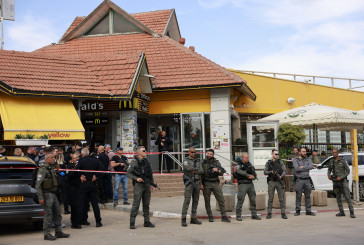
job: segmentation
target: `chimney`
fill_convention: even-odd
[[[194,46],[190,46],[189,49],[193,52],[195,52],[195,47]]]
[[[180,44],[184,45],[185,43],[185,38],[180,38],[179,41]]]

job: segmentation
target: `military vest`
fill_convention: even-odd
[[[41,185],[42,189],[42,190],[47,191],[55,192],[57,190],[58,184],[55,172],[53,171],[55,170],[51,168],[53,167],[48,166],[44,166],[40,168],[44,168],[46,169],[45,174],[46,176]]]
[[[241,160],[237,165],[237,170],[239,170],[246,171],[249,175],[253,175],[256,176],[256,174],[252,165],[250,162],[244,163]],[[238,181],[238,183],[251,183],[252,181],[252,180],[245,176],[241,175],[237,173],[236,173],[235,177]]]
[[[281,176],[283,172],[283,171],[280,159],[274,162],[271,160],[267,161],[271,164],[268,164],[268,171],[270,171],[274,170],[274,172],[279,174]],[[276,175],[269,174],[267,178],[267,181],[272,181],[270,180],[277,181],[279,180]]]

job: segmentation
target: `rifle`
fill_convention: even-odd
[[[158,188],[156,189],[161,190],[157,185],[156,183],[151,182],[149,178],[146,178],[137,171],[138,170],[133,169],[134,174],[138,177],[142,178],[145,184],[149,184],[155,188]]]
[[[210,163],[210,168],[217,168],[220,172],[221,170],[222,174],[225,174],[227,171],[222,167],[217,165],[212,162],[208,162]]]
[[[199,191],[200,189],[196,184],[194,181],[194,178],[188,175],[188,172],[185,170],[184,169],[182,163],[171,154],[169,152],[165,151],[166,152],[162,152],[167,155],[180,166],[183,170],[184,176],[186,177],[187,181],[184,182],[185,186],[186,186],[190,183],[192,184],[195,189]]]
[[[279,183],[281,183],[284,188],[284,184],[282,180],[279,176],[279,175],[274,169],[269,160],[268,163],[272,170],[273,174],[273,176],[274,176],[279,179]]]
[[[237,163],[240,164],[242,166],[244,165],[245,168],[247,173],[254,176],[255,179],[258,180],[257,175],[255,171],[253,171],[253,166],[249,163],[250,165],[249,166],[245,166],[245,165],[240,158],[239,160],[238,158]]]

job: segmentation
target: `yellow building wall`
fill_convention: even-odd
[[[206,90],[190,90],[184,91],[162,92],[154,92],[151,94],[149,94],[150,98],[151,98],[149,106],[149,114],[170,114],[179,113],[202,112],[211,112],[210,92],[207,88]]]
[[[234,104],[235,110],[240,113],[263,113],[272,114],[309,104],[313,102],[329,106],[358,111],[357,110],[364,110],[364,92],[353,91],[325,86],[322,85],[310,84],[277,78],[255,75],[232,70],[235,73],[247,81],[247,84],[257,96],[256,101],[253,101],[246,96],[241,96]],[[296,101],[292,104],[287,103],[287,99],[292,96]]]

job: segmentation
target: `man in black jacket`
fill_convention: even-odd
[[[98,179],[99,197],[99,201],[102,205],[103,204],[108,201],[107,198],[107,197],[111,195],[112,197],[112,193],[109,193],[108,190],[109,189],[107,185],[108,183],[108,178],[112,175],[108,173],[104,174],[101,174]],[[97,149],[97,153],[95,156],[95,158],[99,160],[103,165],[105,170],[107,170],[109,166],[109,158],[106,154],[105,151],[104,146],[99,146]]]
[[[169,151],[169,146],[173,144],[172,140],[171,140],[167,137],[166,136],[166,132],[162,130],[161,135],[155,142],[155,145],[158,145],[158,148],[159,152],[168,151]],[[172,160],[169,156],[165,155],[165,160],[167,164],[167,168],[169,174],[170,173],[172,166]],[[160,154],[159,157],[159,172],[162,172],[162,154]]]
[[[93,172],[82,172],[80,177],[81,183],[79,187],[79,196],[77,206],[77,216],[75,226],[86,225],[90,224],[87,220],[88,216],[87,213],[88,201],[90,201],[93,208],[95,218],[96,222],[96,227],[102,227],[99,205],[98,207],[97,188],[97,178],[102,174]],[[101,171],[105,170],[101,162],[97,159],[93,158],[89,156],[89,150],[85,147],[81,152],[82,157],[79,161],[75,168],[81,170],[90,170]]]

